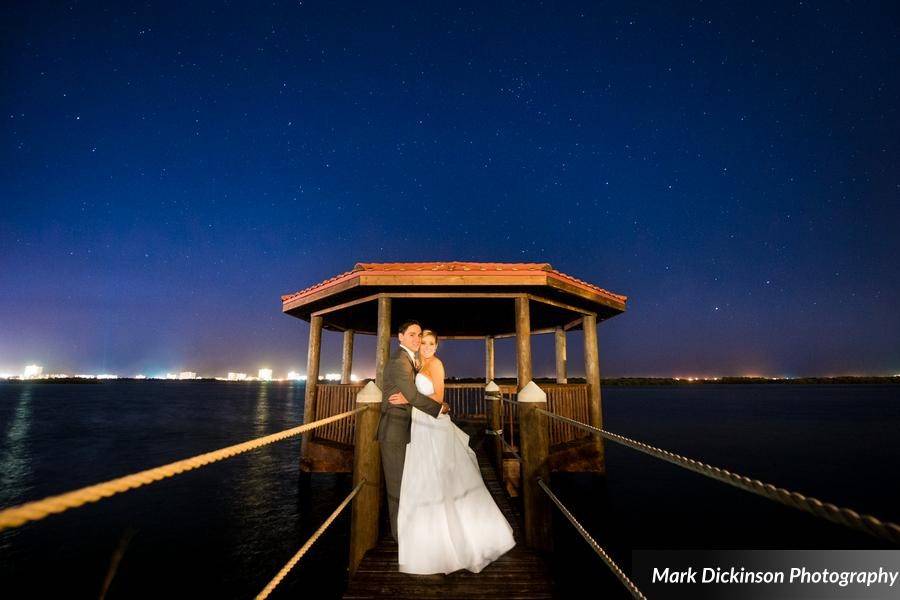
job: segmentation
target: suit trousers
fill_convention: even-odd
[[[389,511],[391,530],[394,540],[399,541],[397,522],[401,485],[407,444],[382,441],[380,444],[381,460],[386,483],[387,501]]]

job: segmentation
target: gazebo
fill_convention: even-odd
[[[381,390],[380,376],[400,323],[412,318],[435,330],[443,340],[483,340],[485,363],[484,383],[447,383],[445,400],[451,403],[454,420],[486,420],[488,411],[484,398],[486,384],[494,380],[494,340],[514,336],[516,344],[516,385],[500,386],[501,392],[511,400],[532,379],[531,338],[532,334],[554,334],[556,355],[556,382],[539,384],[547,396],[548,410],[601,428],[602,414],[597,332],[597,323],[624,312],[627,298],[563,273],[544,263],[417,262],[413,263],[357,263],[353,269],[281,298],[284,313],[310,322],[304,423],[352,410],[363,383],[351,381],[354,335],[376,335],[376,384]],[[353,464],[354,418],[318,428],[313,436],[304,436],[301,445],[301,470],[308,472],[350,472]],[[602,440],[563,424],[553,423],[550,433],[550,462],[554,470],[605,472]],[[319,380],[320,351],[323,330],[343,332],[343,353],[341,383],[326,383]],[[566,332],[580,329],[584,331],[585,383],[567,383]],[[507,410],[502,429],[510,446],[516,447],[515,417]]]

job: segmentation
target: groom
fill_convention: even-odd
[[[384,368],[382,379],[383,385],[381,411],[377,438],[380,444],[382,466],[385,478],[392,535],[398,541],[397,521],[401,484],[407,445],[410,441],[411,411],[415,407],[436,418],[442,413],[450,412],[448,403],[439,404],[416,390],[415,377],[418,367],[416,354],[421,343],[421,325],[415,321],[405,321],[398,330],[399,347],[391,356]]]

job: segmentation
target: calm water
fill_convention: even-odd
[[[0,534],[0,576],[6,597],[48,595],[97,598],[117,547],[126,548],[107,597],[166,596],[253,597],[352,489],[349,475],[316,475],[307,489],[298,477],[299,438],[282,442],[106,500]],[[879,517],[900,523],[900,492],[895,480],[900,458],[900,386],[735,386],[604,388],[605,426],[610,430]],[[155,466],[294,426],[303,418],[303,386],[290,384],[113,381],[95,385],[0,384],[0,507],[10,506]],[[609,443],[607,481],[580,476],[555,477],[551,485],[601,543],[628,567],[631,548],[880,548],[878,541]],[[274,596],[339,597],[345,584],[350,512],[345,512],[284,581]],[[568,523],[557,516],[555,557],[563,596],[576,595],[575,584],[610,584],[599,560],[575,537]]]

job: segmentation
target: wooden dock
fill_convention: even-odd
[[[554,597],[552,577],[548,567],[540,556],[526,547],[519,512],[504,490],[487,456],[483,435],[466,429],[472,436],[471,443],[478,457],[482,476],[495,501],[511,525],[517,545],[477,574],[463,569],[451,574],[415,575],[398,572],[398,547],[388,531],[386,538],[382,537],[377,545],[365,554],[343,597],[346,600],[357,600],[377,598],[408,599],[437,598],[443,600],[468,599],[503,600],[524,599],[549,599]]]

